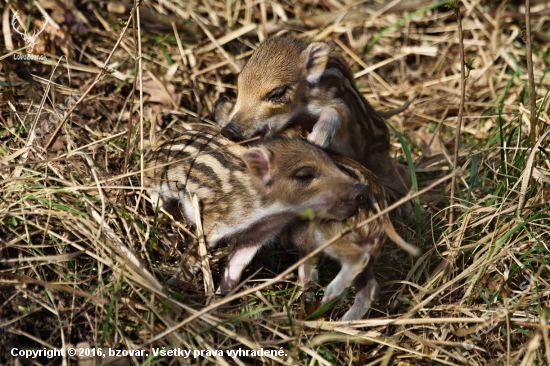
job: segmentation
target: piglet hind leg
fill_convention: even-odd
[[[348,321],[362,319],[365,315],[373,302],[377,298],[379,291],[379,285],[374,276],[371,263],[356,277],[353,284],[356,288],[356,293],[355,300],[352,306],[344,315],[340,321]]]
[[[261,243],[257,243],[253,244],[237,244],[229,256],[222,278],[219,288],[215,291],[217,295],[224,295],[231,291],[236,286],[240,279],[243,271],[248,264],[249,264],[261,247]]]
[[[370,260],[370,254],[364,251],[357,253],[351,253],[344,258],[340,257],[341,266],[341,270],[331,283],[327,287],[323,300],[323,304],[332,301],[346,291],[350,286],[354,280],[363,270],[368,264]],[[358,245],[357,249],[362,249]]]

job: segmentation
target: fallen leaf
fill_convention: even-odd
[[[504,277],[500,275],[496,275],[496,279],[494,273],[492,274],[486,273],[482,278],[480,282],[480,286],[487,288],[492,294],[500,290],[500,295],[504,298],[508,298],[512,292],[506,283],[503,287],[502,285],[504,282]],[[491,281],[488,281],[492,278],[495,278]]]
[[[435,138],[433,132],[428,132],[424,127],[414,132],[414,134],[417,139],[417,143],[423,147],[424,149],[429,145],[428,149],[426,153],[425,157],[431,157],[435,156],[440,155],[447,152],[444,147],[440,140],[438,135],[435,135]],[[433,137],[433,141],[430,145],[432,139]]]
[[[155,80],[151,78],[147,80],[143,80],[143,92],[150,95],[149,101],[159,103],[164,106],[168,108],[173,108],[178,106],[180,101],[180,97],[176,94],[174,85],[168,82],[164,82],[161,80]],[[138,83],[136,86],[136,90],[139,90],[140,86]]]

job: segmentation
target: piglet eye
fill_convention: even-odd
[[[316,178],[316,172],[313,168],[309,167],[298,169],[294,175],[296,179],[302,182],[309,182]]]
[[[284,97],[287,91],[287,86],[281,86],[272,90],[266,95],[266,99],[270,101],[275,102],[279,101],[282,97]]]

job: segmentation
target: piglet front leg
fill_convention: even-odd
[[[323,109],[318,120],[313,127],[312,131],[309,135],[307,139],[311,142],[321,147],[326,148],[336,136],[341,129],[346,127],[343,118],[344,114],[340,106],[331,106]]]
[[[379,285],[374,276],[372,269],[372,265],[368,264],[365,268],[355,279],[353,283],[356,288],[356,293],[355,300],[352,306],[341,319],[341,321],[348,321],[362,319],[370,307],[373,301],[377,298],[379,291]]]
[[[256,243],[252,244],[237,244],[228,257],[228,259],[220,285],[216,292],[217,295],[225,295],[233,289],[239,281],[245,267],[249,264],[261,247],[261,243]]]
[[[305,300],[309,303],[313,302],[313,291],[308,287],[309,283],[318,281],[318,273],[317,264],[320,258],[319,256],[309,258],[308,262],[301,264],[298,270],[298,282],[305,292]],[[302,223],[294,227],[293,226],[291,240],[297,245],[300,250],[300,257],[303,258],[312,248],[310,228],[310,223]]]
[[[306,302],[313,302],[313,291],[309,288],[307,288],[307,285],[312,282],[318,282],[318,273],[317,264],[318,257],[311,261],[315,263],[305,263],[300,266],[298,270],[298,281],[301,286],[305,289],[305,298]]]
[[[219,97],[215,102],[213,106],[212,114],[216,123],[221,127],[223,127],[228,124],[229,120],[229,115],[235,104],[225,97]]]
[[[345,258],[346,260],[341,260],[341,269],[339,273],[327,287],[323,300],[323,304],[332,301],[346,291],[350,286],[354,280],[369,263],[371,256],[367,251],[362,253],[358,253],[352,258]]]

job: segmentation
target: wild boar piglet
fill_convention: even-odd
[[[144,185],[154,205],[157,201],[170,212],[181,213],[191,223],[196,224],[199,214],[207,245],[215,248],[219,243],[231,240],[235,245],[227,260],[218,293],[227,293],[238,283],[243,270],[262,246],[274,241],[279,233],[305,210],[310,209],[319,217],[342,220],[354,213],[359,205],[365,203],[368,187],[341,171],[322,149],[302,139],[281,137],[265,140],[251,147],[239,145],[224,137],[214,128],[198,126],[193,130],[185,132],[181,137],[165,143],[152,153],[146,164]],[[199,213],[195,212],[191,198],[195,194],[200,202]]]
[[[390,156],[390,134],[382,115],[388,117],[407,109],[408,103],[395,110],[378,113],[357,89],[355,80],[345,59],[336,47],[324,42],[317,42],[283,33],[272,37],[261,43],[244,66],[238,77],[236,102],[232,102],[223,96],[214,103],[213,114],[224,135],[235,141],[257,136],[267,136],[277,134],[296,123],[302,126],[309,132],[307,139],[318,145],[358,161],[375,174],[389,190],[390,199],[395,200],[405,195],[410,187],[407,172],[398,165],[394,164]],[[406,211],[412,208],[407,204]]]
[[[325,249],[323,252],[340,263],[341,269],[339,273],[327,287],[322,302],[326,303],[341,295],[353,284],[356,288],[354,304],[341,320],[352,320],[362,318],[368,310],[372,302],[376,299],[379,289],[379,285],[374,276],[372,268],[373,262],[377,257],[387,236],[401,248],[415,256],[420,254],[419,249],[409,244],[398,235],[393,226],[387,213],[373,221],[350,232]],[[386,194],[383,187],[375,175],[360,164],[348,158],[332,154],[331,157],[338,167],[354,178],[358,180],[369,188],[367,203],[360,206],[357,213],[348,220],[324,220],[317,224],[311,231],[308,223],[295,224],[291,229],[293,241],[301,248],[302,252],[307,248],[313,249],[323,245],[326,241],[359,223],[372,217],[387,207]],[[307,270],[304,264],[299,269],[300,282],[305,285],[312,280],[317,281],[317,268],[313,265]]]

